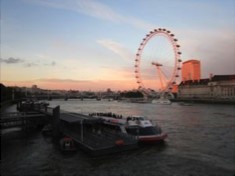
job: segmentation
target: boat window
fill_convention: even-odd
[[[143,117],[138,117],[139,120],[145,120],[145,118]]]
[[[160,134],[161,133],[161,129],[160,128],[150,127],[146,127],[144,128],[128,128],[126,129],[127,133],[131,134],[132,135],[143,135],[143,136],[147,135],[151,135]]]

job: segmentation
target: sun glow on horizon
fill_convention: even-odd
[[[9,86],[13,87],[17,86],[18,87],[32,87],[32,85],[36,85],[40,88],[42,89],[57,90],[73,90],[88,91],[86,90],[95,91],[104,91],[108,89],[109,88],[112,90],[119,91],[137,89],[137,86],[134,80],[94,80],[90,81],[90,80],[85,81],[67,80],[47,79],[49,80],[45,80],[25,81],[20,81],[16,82],[12,81],[2,81],[2,82],[5,86]]]

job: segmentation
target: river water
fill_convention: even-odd
[[[104,176],[108,175],[115,176],[176,176],[235,176],[235,106],[228,105],[195,104],[192,106],[182,106],[177,103],[169,105],[143,104],[109,101],[81,100],[54,100],[49,102],[51,106],[60,105],[60,108],[67,111],[85,113],[96,112],[111,112],[126,115],[144,115],[151,119],[160,125],[163,131],[168,133],[168,138],[164,144],[148,146],[142,147],[136,150],[105,156],[93,157],[79,150],[75,153],[71,154],[64,154],[60,152],[50,138],[44,138],[38,130],[27,134],[22,133],[17,129],[13,129],[3,132],[1,138],[1,175],[63,175],[68,176],[72,175],[93,176]],[[15,111],[15,106],[7,108],[6,111]]]

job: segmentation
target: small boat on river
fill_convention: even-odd
[[[193,104],[189,102],[180,102],[179,104],[182,106],[192,106]]]
[[[76,147],[75,143],[73,139],[69,137],[63,137],[60,141],[60,147],[61,151],[66,152],[71,152],[76,151]]]
[[[118,132],[134,136],[141,143],[154,143],[162,141],[166,140],[167,134],[163,132],[160,126],[156,125],[153,124],[153,122],[145,117],[141,116],[132,116],[124,117],[121,115],[119,115],[111,113],[91,113],[93,114],[88,114],[93,117],[102,119],[105,126]]]
[[[152,100],[152,103],[155,104],[167,105],[171,105],[172,103],[169,99],[161,98],[160,99],[156,99]]]

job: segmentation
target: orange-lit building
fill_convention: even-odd
[[[196,60],[190,60],[183,62],[182,67],[182,81],[195,80],[200,80],[201,78],[201,66],[200,61]]]
[[[220,102],[235,103],[235,75],[215,75],[210,78],[193,81],[194,80],[183,81],[179,84],[178,97],[179,100],[201,101],[208,102]]]
[[[174,84],[172,88],[172,93],[178,93],[178,85]]]

